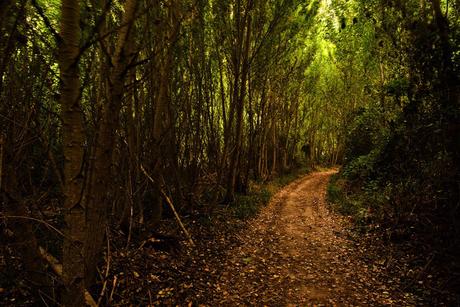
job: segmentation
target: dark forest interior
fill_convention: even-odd
[[[23,306],[234,306],[238,305],[303,306],[314,304],[460,306],[460,0],[0,0],[0,305]],[[334,258],[329,274],[317,270]],[[347,280],[356,279],[359,286],[347,285]]]

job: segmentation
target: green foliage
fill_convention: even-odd
[[[345,188],[344,185],[345,180],[340,180],[339,175],[338,176],[337,174],[332,176],[328,186],[327,189],[327,197],[329,202],[337,205],[341,204],[340,205],[344,203],[344,194],[343,192]],[[342,213],[347,214],[346,212],[342,211],[341,210]],[[342,207],[346,208],[345,206]]]
[[[409,85],[410,87],[409,80],[406,78],[398,78],[393,80],[389,81],[385,87],[386,94],[389,96],[394,96],[392,97],[398,98],[404,96],[406,96],[409,90]]]
[[[369,177],[373,173],[376,158],[378,155],[378,150],[372,150],[369,154],[365,155],[361,155],[354,159],[344,167],[343,174],[347,179],[354,180],[360,179],[363,180]]]
[[[359,109],[353,116],[353,118],[346,128],[346,141],[345,161],[349,161],[354,158],[366,155],[370,155],[372,150],[377,148],[381,148],[386,139],[388,133],[389,133],[383,117],[380,108],[373,103],[366,108]]]
[[[349,184],[346,180],[342,179],[337,175],[332,177],[327,190],[327,198],[334,208],[336,210],[342,214],[354,217],[355,221],[361,224],[368,210],[362,200],[362,199],[353,198],[348,195]]]
[[[347,176],[344,172],[332,177],[327,190],[327,199],[334,209],[342,214],[352,217],[357,226],[364,231],[370,222],[381,220],[384,216],[388,208],[388,202],[393,191],[390,187],[382,188],[378,180],[368,180],[361,185],[357,185],[356,181],[347,180]]]
[[[252,217],[258,213],[261,207],[262,207],[268,203],[272,195],[270,191],[263,187],[260,191],[255,192],[248,195],[237,194],[234,203],[232,204],[232,208],[236,217],[242,219],[246,219]]]
[[[283,187],[287,185],[301,176],[308,173],[312,171],[312,170],[311,166],[299,166],[293,170],[276,178],[273,183],[274,186],[279,188]]]
[[[451,12],[449,19],[444,20],[427,10],[423,12],[417,2],[411,1],[390,4],[378,0],[361,2],[359,13],[367,17],[366,27],[374,37],[364,41],[354,40],[368,49],[367,55],[361,54],[361,61],[377,64],[366,84],[363,91],[366,103],[348,114],[344,128],[346,146],[344,164],[341,173],[331,181],[328,190],[328,198],[338,211],[353,216],[360,226],[372,222],[388,223],[393,228],[406,227],[434,237],[439,242],[450,242],[436,248],[455,250],[460,243],[457,235],[460,229],[459,196],[459,144],[458,131],[459,113],[458,68],[459,64],[457,59],[459,34],[458,12]],[[339,48],[341,60],[351,59],[345,48]],[[342,31],[352,33],[346,18],[346,26]],[[342,42],[346,48],[349,42]],[[447,8],[441,5],[441,11]],[[433,4],[426,4],[432,8]]]

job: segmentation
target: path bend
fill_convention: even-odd
[[[376,273],[380,271],[380,264],[370,262],[357,243],[350,239],[350,225],[345,218],[331,211],[326,203],[326,189],[330,178],[337,170],[328,170],[307,175],[293,182],[274,196],[269,205],[262,210],[259,215],[248,223],[248,227],[239,235],[242,244],[232,250],[228,251],[226,268],[220,277],[217,287],[219,300],[215,303],[221,306],[381,306],[387,305],[402,306],[410,305],[400,291],[389,281],[382,280],[381,276]]]

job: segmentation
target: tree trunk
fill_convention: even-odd
[[[128,44],[130,34],[135,16],[137,5],[137,0],[127,0],[124,5],[124,14],[121,21],[121,26],[118,32],[118,38],[112,58],[113,67],[108,78],[109,90],[108,88],[109,97],[102,105],[102,112],[94,151],[94,155],[92,159],[93,164],[91,177],[91,192],[88,196],[87,209],[87,230],[84,249],[85,263],[87,272],[85,278],[85,283],[88,288],[94,283],[96,275],[98,259],[102,249],[104,236],[107,222],[107,214],[111,200],[111,186],[113,153],[115,145],[115,133],[119,126],[119,118],[121,105],[124,92],[124,82],[126,74],[126,69],[130,59]]]
[[[246,86],[249,70],[249,54],[251,34],[251,17],[252,1],[249,0],[248,6],[241,22],[241,4],[238,0],[237,7],[237,18],[235,19],[237,31],[237,39],[234,46],[234,59],[233,64],[235,73],[234,74],[233,104],[236,108],[237,113],[235,127],[235,137],[234,144],[235,148],[231,157],[225,198],[226,202],[232,202],[234,198],[236,179],[240,171],[239,166],[242,144],[243,124],[244,102],[246,94]]]
[[[63,280],[65,288],[63,295],[63,305],[68,306],[84,306],[84,292],[85,266],[83,248],[86,228],[85,215],[86,211],[85,204],[82,198],[83,192],[83,176],[82,171],[84,147],[84,136],[80,98],[80,84],[78,62],[80,35],[80,4],[78,0],[63,0],[61,6],[61,36],[62,40],[59,52],[59,60],[61,79],[61,91],[60,102],[62,110],[63,128],[64,178],[65,185],[64,187],[65,231],[66,236],[63,247]]]
[[[162,215],[162,204],[160,191],[167,165],[171,171],[175,171],[174,142],[172,128],[172,120],[170,110],[171,95],[170,91],[174,44],[179,33],[180,26],[174,1],[169,1],[167,18],[164,22],[162,32],[159,36],[162,38],[163,44],[159,50],[160,54],[158,73],[159,73],[158,80],[159,83],[157,96],[155,100],[154,111],[154,120],[152,133],[155,148],[154,151],[154,164],[152,173],[158,178],[154,188],[153,203],[153,215],[151,218],[152,225],[158,223]]]

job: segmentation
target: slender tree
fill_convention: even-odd
[[[84,193],[83,188],[84,179],[83,168],[84,142],[85,142],[81,103],[81,89],[79,71],[80,41],[81,36],[80,23],[80,2],[76,0],[64,0],[61,4],[61,22],[59,58],[61,85],[60,103],[62,108],[63,132],[64,174],[65,219],[66,225],[63,252],[63,279],[65,287],[63,302],[65,306],[84,306],[84,295],[86,271],[84,253],[84,246],[87,227],[86,218],[86,204],[83,198]]]

